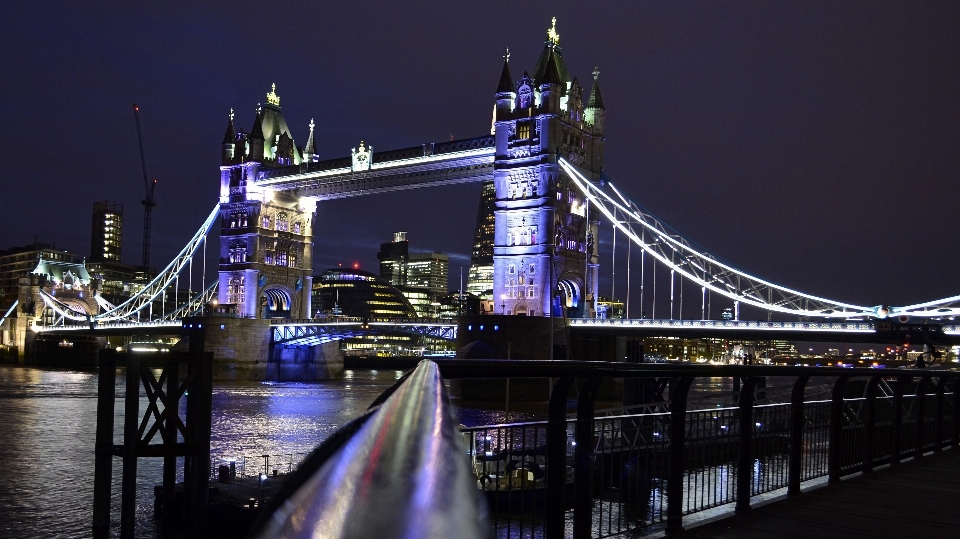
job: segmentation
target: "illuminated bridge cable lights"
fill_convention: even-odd
[[[219,215],[219,204],[217,204],[196,233],[182,250],[168,265],[163,271],[140,291],[121,304],[95,316],[91,317],[95,322],[105,322],[121,320],[134,316],[145,309],[151,309],[152,303],[172,285],[176,286],[181,272],[185,269],[192,269],[191,263],[199,248],[205,244],[206,237]]]
[[[854,305],[804,293],[775,284],[739,269],[686,238],[674,229],[654,216],[608,181],[601,185],[595,185],[562,157],[557,162],[593,207],[598,209],[618,230],[626,235],[631,244],[635,244],[669,270],[696,283],[706,291],[714,292],[733,301],[737,312],[734,318],[739,318],[739,305],[743,303],[770,312],[775,312],[803,317],[828,318],[884,318],[901,316],[914,317],[948,317],[960,315],[960,296],[900,307]],[[654,294],[656,294],[656,271],[654,271]]]

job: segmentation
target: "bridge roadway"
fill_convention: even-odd
[[[934,344],[960,344],[960,325],[952,324],[899,323],[887,320],[837,321],[809,321],[799,322],[777,321],[626,319],[570,319],[572,333],[646,337],[717,338],[736,340],[776,340],[869,343],[902,343],[907,341],[915,345],[927,342]]]
[[[295,190],[300,196],[311,196],[321,200],[327,200],[431,186],[449,185],[493,180],[495,138],[489,135],[470,139],[428,144],[397,150],[373,153],[369,167],[365,169],[354,169],[350,156],[277,169],[260,171],[255,183],[259,186],[281,191]]]
[[[842,538],[900,539],[907,538],[943,538],[960,536],[960,513],[957,509],[957,500],[960,496],[960,450],[955,448],[942,453],[903,463],[896,467],[858,476],[767,505],[756,505],[747,512],[686,530],[671,536],[686,539],[722,539],[815,538],[821,539]]]
[[[789,340],[864,343],[901,343],[906,340],[916,345],[926,342],[939,345],[960,344],[960,324],[936,324],[898,323],[884,320],[804,322],[763,321],[631,319],[567,319],[573,335],[590,334],[647,337],[718,338],[737,340]],[[419,335],[446,340],[456,340],[458,323],[454,320],[433,321],[421,319],[415,320],[368,321],[351,318],[345,318],[337,321],[309,320],[276,320],[271,325],[271,340],[276,344],[311,346],[339,339],[377,334],[401,334]],[[79,333],[90,333],[102,335],[168,335],[181,333],[182,321],[175,321],[97,324],[92,327],[83,325],[37,327],[38,332],[66,336]]]

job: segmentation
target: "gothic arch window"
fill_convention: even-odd
[[[234,275],[236,276],[231,276],[228,282],[227,301],[228,304],[239,304],[244,302],[245,290],[245,277],[242,275]]]
[[[300,221],[296,221],[293,225],[293,232],[297,234],[302,234],[302,224]]]
[[[531,127],[529,121],[517,121],[517,134],[516,136],[517,140],[526,140],[531,138]]]
[[[276,216],[276,231],[288,231],[288,226],[289,226],[287,213],[283,212],[278,212]]]
[[[270,229],[271,227],[271,220],[269,214],[264,213],[261,220],[262,222],[261,226],[266,229]]]
[[[229,252],[229,258],[231,263],[245,263],[247,260],[247,247],[246,242],[240,241],[235,242],[231,242]]]
[[[526,85],[521,85],[518,91],[517,101],[518,105],[517,109],[523,109],[531,107],[533,99],[532,92],[531,88]],[[529,139],[529,125],[527,133]]]
[[[230,216],[230,228],[245,227],[247,226],[247,214],[244,212],[232,212]]]

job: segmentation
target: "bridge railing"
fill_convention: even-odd
[[[405,446],[449,445],[449,428],[434,412],[437,392],[411,392],[427,372],[442,373],[444,379],[539,378],[552,381],[546,421],[462,428],[456,450],[436,457],[446,470],[448,459],[460,460],[467,470],[429,476],[443,484],[435,491],[419,491],[412,477],[425,472],[415,464],[390,471],[392,482],[369,487],[386,489],[377,500],[398,496],[395,488],[409,489],[405,497],[436,495],[431,511],[448,502],[455,491],[472,507],[471,496],[481,493],[487,501],[496,536],[607,537],[658,525],[672,531],[682,529],[685,517],[723,506],[745,513],[757,496],[775,494],[799,495],[802,483],[813,480],[835,482],[854,473],[871,473],[877,467],[960,445],[960,372],[941,370],[810,368],[806,367],[662,365],[567,361],[440,360],[423,362],[372,414],[383,414],[386,403],[398,398],[420,401],[420,421],[406,429]],[[322,473],[311,479],[312,489],[290,497],[285,514],[310,514],[332,495],[346,496],[339,510],[358,515],[365,506],[342,491],[359,474],[376,474],[380,460],[396,458],[376,452],[365,440],[384,440],[378,445],[386,451],[400,417],[393,410],[380,417],[357,442],[356,425],[347,425],[340,447],[355,447],[325,461]],[[633,381],[635,391],[649,401],[664,403],[651,412],[596,417],[594,405],[605,377]],[[734,404],[688,410],[693,383],[719,377],[737,378],[741,385]],[[787,402],[756,404],[765,377],[792,380],[791,395]],[[426,516],[403,513],[401,506],[389,513],[400,528]],[[832,387],[827,400],[820,389],[825,381]],[[291,537],[275,527],[270,537]],[[423,426],[423,418],[430,416],[434,429]],[[309,459],[302,468],[321,468]],[[438,374],[430,384],[444,385]],[[571,406],[577,411],[574,417],[567,416]]]
[[[833,482],[853,473],[871,473],[878,465],[898,463],[960,443],[960,372],[935,370],[811,368],[764,366],[674,366],[572,362],[477,361],[438,361],[445,378],[538,377],[554,378],[548,422],[469,428],[475,470],[481,478],[499,536],[542,524],[544,537],[606,537],[658,524],[670,530],[682,529],[683,517],[728,504],[740,512],[748,511],[754,497],[777,491],[796,496],[803,481],[822,480]],[[657,412],[595,417],[594,404],[601,380],[610,377],[636,380],[650,401],[662,403]],[[737,377],[742,384],[735,404],[688,411],[691,387],[698,378]],[[792,392],[786,402],[756,405],[762,379],[769,376],[792,379]],[[544,475],[542,496],[519,495],[524,490],[535,491],[538,478],[516,485],[509,482],[515,470],[536,469]],[[576,419],[569,419],[565,414],[568,400],[576,403]],[[827,400],[820,389],[825,379],[832,387]],[[531,438],[530,430],[543,429],[542,434]]]

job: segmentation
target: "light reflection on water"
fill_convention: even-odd
[[[0,465],[4,471],[0,484],[0,538],[89,538],[92,514],[97,375],[89,372],[71,372],[0,366]],[[213,393],[211,454],[214,464],[222,457],[299,454],[308,453],[340,426],[363,412],[375,398],[402,376],[403,371],[385,370],[372,371],[348,370],[343,380],[307,383],[289,382],[217,383]],[[162,459],[140,459],[138,464],[137,537],[156,537],[153,515],[153,486],[161,481]],[[543,418],[536,407],[522,408],[506,413],[501,410],[465,407],[453,402],[458,421],[470,425],[520,421]],[[114,443],[121,443],[125,371],[117,372]],[[114,458],[112,532],[119,534],[121,460]],[[140,406],[141,415],[148,404],[143,396]]]

